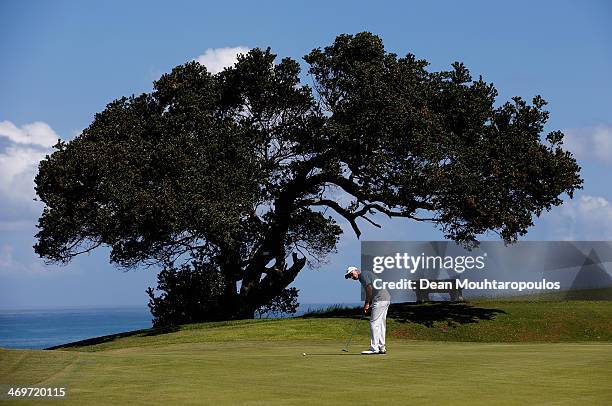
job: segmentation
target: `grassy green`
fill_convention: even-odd
[[[484,301],[455,305],[445,303],[394,306],[390,312],[387,355],[365,357],[357,354],[368,343],[368,322],[355,320],[355,310],[338,309],[297,319],[259,320],[194,324],[168,330],[145,330],[100,338],[51,351],[29,350],[0,350],[0,383],[46,387],[63,386],[70,388],[67,404],[262,404],[360,404],[367,401],[382,404],[420,404],[427,403],[460,405],[501,404],[612,404],[612,302],[600,301],[536,302],[501,302]],[[350,353],[340,352],[355,321],[358,328]],[[29,404],[21,399],[17,404]]]
[[[347,354],[340,352],[342,341],[310,342],[278,341],[197,342],[110,350],[98,352],[39,351],[1,350],[0,381],[35,386],[64,386],[69,388],[68,404],[252,404],[361,404],[365,401],[381,404],[502,405],[507,404],[577,404],[601,405],[612,403],[611,374],[612,344],[524,344],[415,342],[394,342],[385,356],[359,356],[355,352]],[[301,352],[312,354],[304,357]]]

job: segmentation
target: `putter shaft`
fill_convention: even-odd
[[[346,344],[344,349],[341,350],[344,352],[348,352],[348,349],[352,341],[353,336],[356,331],[358,324],[359,321],[364,319],[363,318],[363,317],[360,318],[355,320],[355,321],[353,324],[353,326],[352,331],[348,340]]]

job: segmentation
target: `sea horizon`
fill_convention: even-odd
[[[21,349],[42,349],[92,338],[124,332],[152,328],[152,316],[147,306],[137,305],[89,305],[87,306],[56,306],[45,308],[40,307],[22,308],[10,308],[0,309],[0,348]],[[355,306],[357,303],[305,303],[300,305],[297,312],[292,315],[286,315],[281,317],[298,317],[310,311],[320,310],[332,306]]]

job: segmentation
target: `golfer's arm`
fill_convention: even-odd
[[[367,285],[366,290],[365,288],[366,294],[366,298],[364,304],[370,304],[371,306],[373,294],[373,289],[372,285]]]

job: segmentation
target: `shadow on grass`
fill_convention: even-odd
[[[444,322],[450,327],[466,324],[477,323],[481,321],[494,319],[499,314],[505,314],[506,312],[500,309],[475,307],[467,303],[434,302],[420,304],[412,303],[404,303],[392,304],[389,309],[387,317],[403,323],[411,322],[423,325],[427,327],[433,327],[435,322]],[[301,317],[308,318],[357,318],[361,317],[361,307],[353,308],[333,308],[326,311],[311,312]]]
[[[75,348],[100,344],[110,342],[122,338],[134,336],[144,337],[170,333],[180,330],[180,326],[171,326],[169,327],[165,327],[145,329],[137,330],[126,332],[92,338],[74,342],[68,343],[46,348],[46,350],[64,349],[71,348]]]
[[[129,337],[146,337],[172,333],[186,329],[190,329],[189,325],[194,325],[198,328],[201,328],[198,325],[202,323],[206,323],[206,328],[222,327],[234,322],[241,322],[247,320],[232,320],[230,321],[202,322],[174,326],[158,327],[137,330],[102,336],[63,344],[51,347],[45,348],[45,350],[52,350],[74,348],[84,347],[101,344],[114,341],[118,339]],[[251,319],[247,321],[256,321],[260,323],[280,320],[278,319]]]

